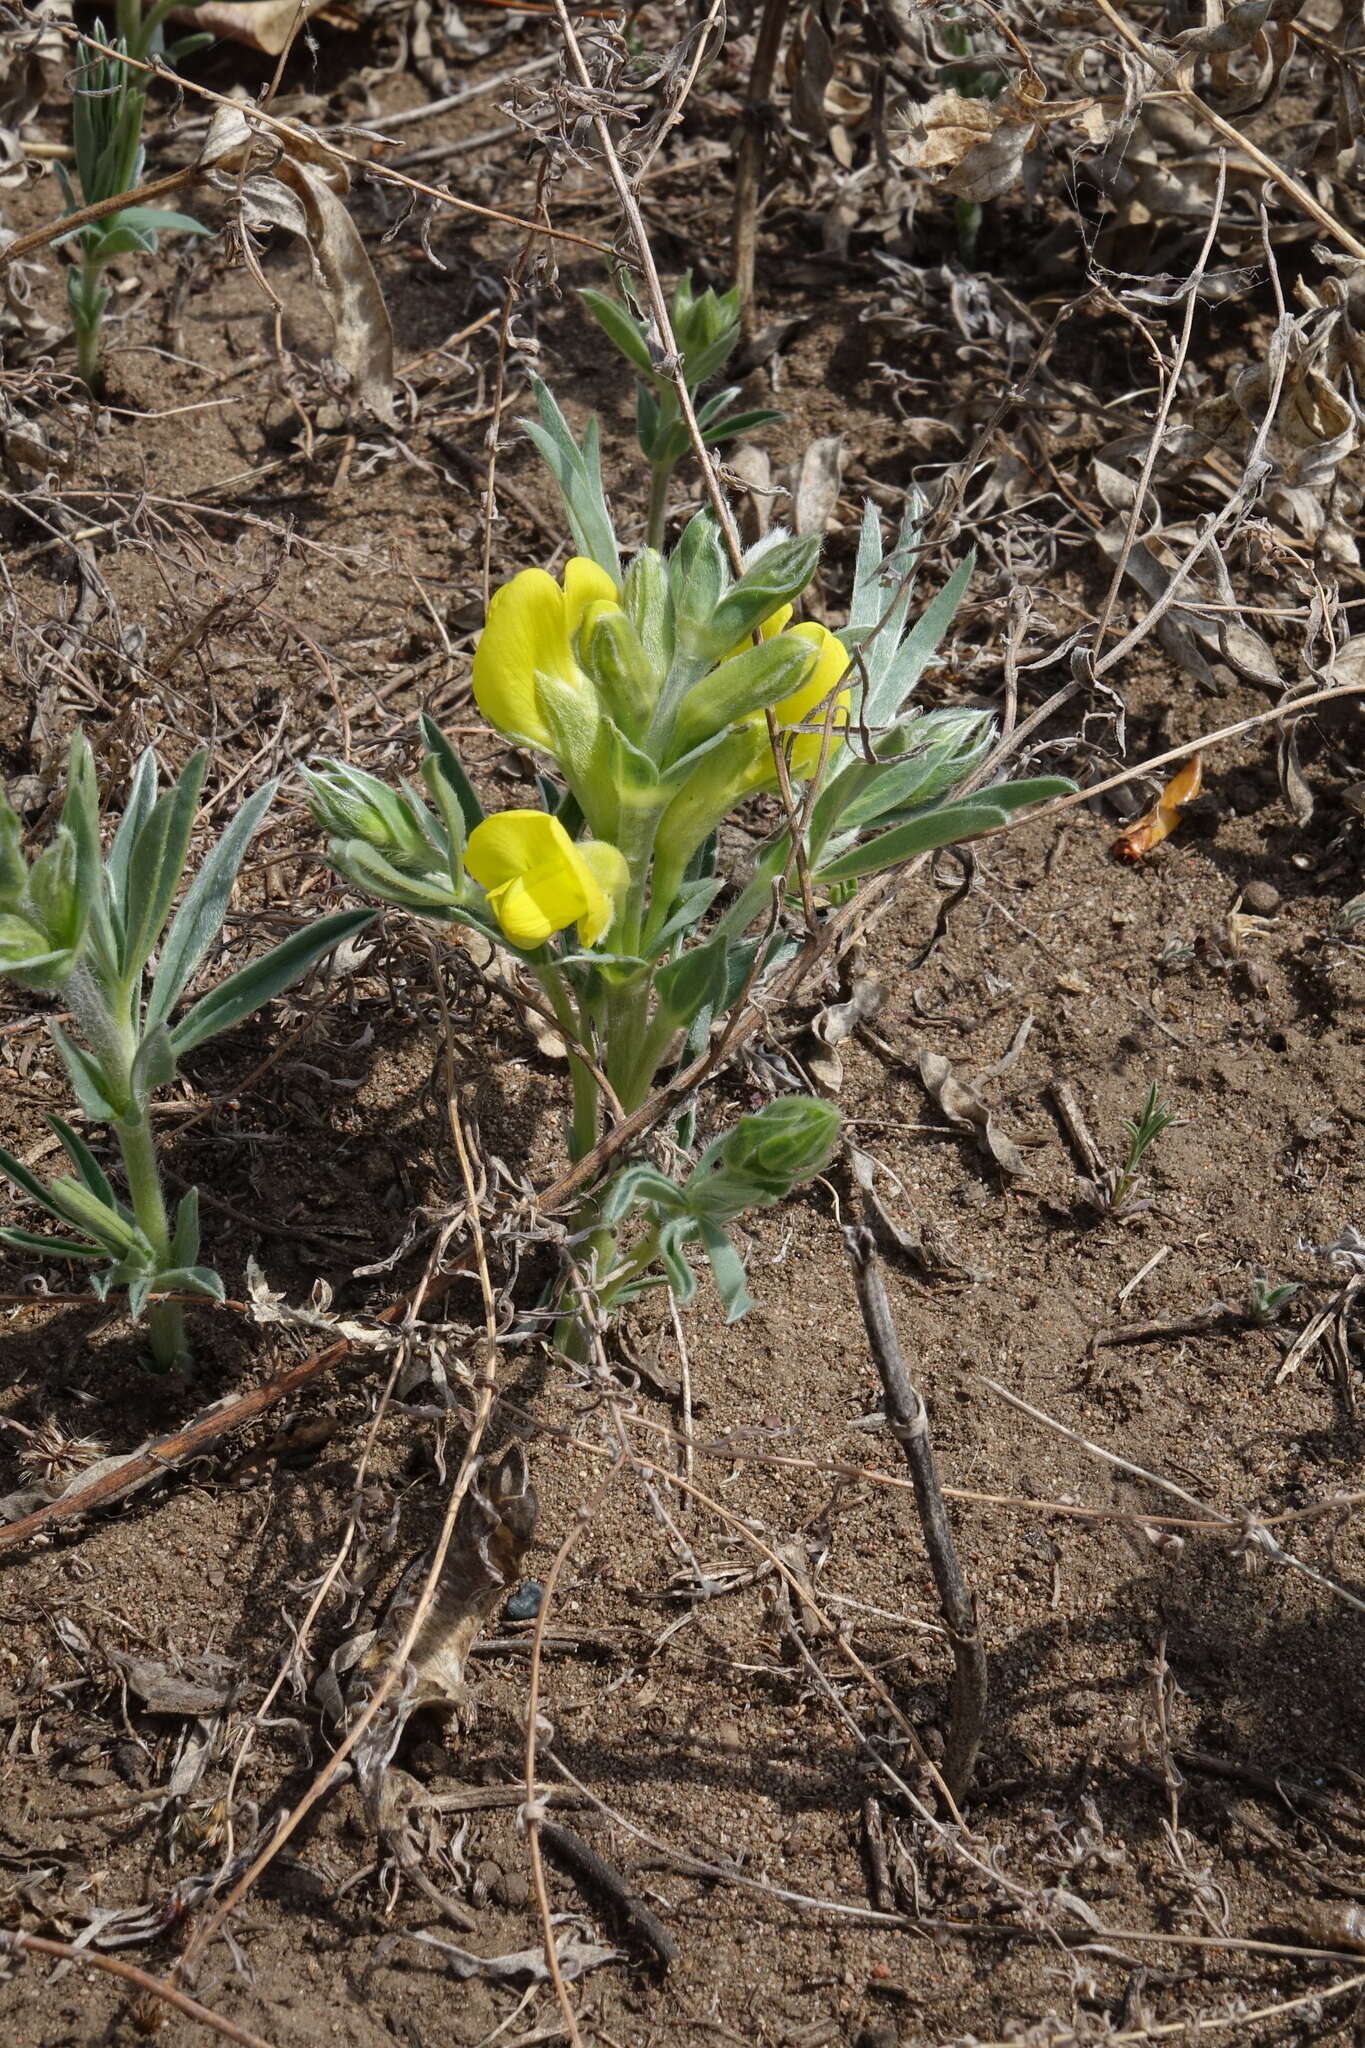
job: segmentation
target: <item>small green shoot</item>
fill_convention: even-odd
[[[122,1157],[128,1200],[117,1194],[84,1138],[58,1116],[47,1119],[72,1169],[47,1182],[1,1149],[0,1170],[62,1227],[63,1235],[48,1238],[20,1228],[0,1228],[0,1243],[28,1254],[93,1261],[96,1294],[123,1287],[135,1320],[153,1294],[224,1298],[220,1277],[199,1263],[198,1190],[190,1188],[172,1220],[165,1201],[151,1115],[152,1094],[174,1083],[182,1056],[247,1017],[300,979],[317,960],[372,920],[371,911],[342,911],[303,928],[232,974],[176,1017],[177,1008],[223,926],[236,873],[277,786],[269,781],[239,808],[220,840],[208,851],[173,917],[170,910],[185,871],[208,755],[198,751],[169,789],[159,790],[159,763],[150,748],[141,758],[108,853],[102,854],[94,757],[79,730],[71,742],[64,807],[49,846],[29,864],[20,847],[20,819],[0,793],[0,973],[28,990],[59,994],[77,1035],[50,1022],[49,1030],[87,1125],[111,1125]],[[189,1362],[180,1303],[160,1301],[149,1310],[152,1361],[162,1371]]]
[[[1128,1140],[1126,1156],[1120,1167],[1112,1168],[1104,1175],[1100,1189],[1103,1206],[1108,1214],[1115,1216],[1136,1213],[1138,1208],[1149,1206],[1147,1199],[1137,1203],[1134,1198],[1144,1156],[1165,1131],[1179,1120],[1176,1114],[1159,1100],[1158,1083],[1152,1082],[1136,1119],[1124,1118],[1122,1127]]]
[[[663,548],[669,486],[674,471],[692,447],[671,369],[652,340],[646,316],[633,305],[587,287],[579,293],[587,309],[637,373],[637,435],[651,473],[646,542],[653,549]],[[738,288],[719,295],[712,289],[694,295],[690,271],[678,281],[670,307],[670,319],[688,394],[694,400],[700,387],[719,372],[739,342],[741,330]],[[740,393],[738,385],[723,388],[695,408],[702,440],[707,449],[779,420],[783,415],[771,409],[730,410]]]
[[[162,52],[162,26],[175,0],[165,0],[142,19],[139,0],[119,0],[117,56],[95,55],[76,69],[72,109],[72,127],[79,197],[62,163],[55,166],[70,213],[132,191],[142,183],[145,157],[142,141],[146,96],[134,71],[119,59],[127,54],[140,61]],[[99,362],[102,325],[111,295],[102,273],[117,257],[155,253],[160,232],[209,233],[208,229],[190,216],[156,207],[135,205],[120,209],[57,240],[74,242],[77,257],[68,273],[68,299],[76,342],[78,375],[96,396],[101,388]],[[166,55],[181,55],[212,40],[206,35],[183,39]],[[92,30],[96,41],[106,41],[105,27],[97,19]]]
[[[1278,1321],[1281,1311],[1301,1291],[1298,1283],[1273,1284],[1263,1275],[1257,1275],[1252,1281],[1244,1312],[1247,1320],[1259,1327],[1270,1327]]]

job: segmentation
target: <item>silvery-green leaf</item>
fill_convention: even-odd
[[[162,931],[184,868],[207,763],[207,752],[201,748],[191,757],[174,786],[157,799],[133,842],[129,859],[121,966],[125,978],[131,978],[146,963]]]
[[[234,883],[249,844],[277,789],[277,780],[271,779],[252,795],[237,814],[202,863],[173,920],[160,953],[155,981],[145,1013],[148,1028],[167,1023],[180,997],[223,926]]]
[[[61,1027],[49,1020],[47,1029],[58,1051],[82,1112],[88,1121],[95,1124],[115,1121],[128,1108],[126,1103],[114,1101],[106,1077],[95,1058],[73,1042]]]
[[[698,1226],[698,1234],[707,1254],[715,1286],[725,1308],[727,1324],[736,1322],[754,1305],[747,1289],[743,1264],[730,1238],[720,1225],[704,1219]]]
[[[59,1116],[49,1115],[46,1120],[67,1153],[81,1178],[98,1200],[110,1207],[119,1207],[114,1190],[89,1147],[76,1131]]]
[[[0,1243],[15,1250],[28,1251],[47,1256],[99,1260],[108,1257],[104,1247],[60,1237],[46,1237],[17,1228],[0,1227]]]
[[[237,1024],[302,978],[317,961],[372,922],[376,912],[370,910],[337,911],[292,935],[268,954],[235,973],[197,1002],[171,1032],[171,1043],[177,1057]]]
[[[821,867],[815,879],[822,883],[853,880],[902,864],[920,853],[967,839],[1006,822],[1007,812],[998,805],[975,799],[956,803],[946,803],[844,853]]]

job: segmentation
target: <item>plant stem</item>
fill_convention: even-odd
[[[80,265],[79,310],[73,294],[73,306],[78,375],[93,395],[99,397],[102,387],[99,360],[102,319],[100,276],[102,265],[90,256],[83,256]]]
[[[668,490],[673,468],[672,463],[658,463],[651,466],[647,519],[646,545],[659,552],[663,552],[666,530]]]
[[[116,1123],[114,1127],[124,1164],[131,1205],[137,1222],[155,1251],[159,1267],[170,1265],[171,1228],[160,1177],[149,1112],[144,1111]],[[183,1308],[177,1302],[154,1303],[147,1316],[152,1357],[160,1370],[170,1370],[188,1364],[189,1352]]]
[[[584,1157],[598,1141],[599,1085],[585,1064],[569,1049],[574,1041],[589,1048],[591,1042],[586,1017],[577,1009],[560,975],[550,968],[536,968],[536,977],[548,1000],[565,1039],[572,1091],[572,1115],[570,1141],[570,1158],[575,1161]]]

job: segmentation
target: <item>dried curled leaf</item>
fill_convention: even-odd
[[[1197,796],[1202,785],[1202,756],[1195,752],[1167,784],[1153,809],[1117,836],[1111,850],[1116,856],[1128,862],[1137,862],[1168,837],[1177,827],[1181,807]]]
[[[1075,120],[1094,139],[1097,117],[1104,126],[1098,102],[1089,97],[1069,102],[1050,102],[1040,79],[1026,75],[991,100],[947,90],[907,114],[896,158],[909,169],[946,170],[942,187],[967,202],[982,203],[1005,195],[1020,181],[1024,158],[1052,123]]]
[[[312,258],[314,275],[332,321],[334,361],[346,373],[359,403],[386,423],[393,420],[394,358],[392,328],[380,287],[358,230],[343,201],[351,180],[348,164],[308,131],[288,124],[275,124],[266,136],[251,128],[245,109],[234,105],[217,109],[199,163],[221,189],[239,196],[243,220],[249,228],[279,227],[305,241]]]
[[[991,1113],[979,1092],[980,1082],[1006,1072],[1018,1057],[1034,1021],[1027,1018],[1005,1055],[994,1066],[971,1080],[955,1072],[946,1057],[922,1046],[917,1053],[917,1063],[924,1087],[947,1120],[962,1128],[975,1130],[979,1141],[1003,1172],[1015,1177],[1026,1177],[1032,1172],[1019,1147],[995,1128]]]

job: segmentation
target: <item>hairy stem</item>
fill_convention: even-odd
[[[149,1113],[145,1110],[117,1123],[114,1127],[126,1173],[131,1205],[137,1222],[152,1246],[160,1269],[170,1266],[171,1228],[163,1190]],[[177,1369],[188,1364],[189,1352],[183,1308],[176,1302],[155,1303],[147,1313],[151,1354],[159,1370]]]

